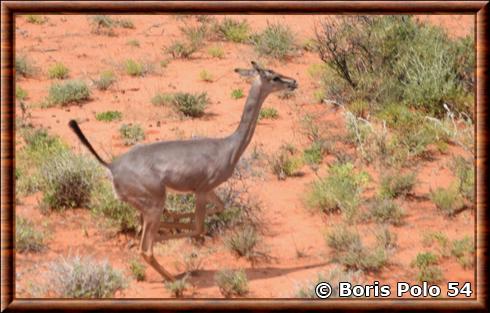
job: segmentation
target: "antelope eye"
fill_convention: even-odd
[[[281,80],[281,78],[277,76],[276,75],[273,79],[273,81],[277,81],[276,82]]]

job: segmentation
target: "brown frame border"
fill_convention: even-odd
[[[388,307],[398,310],[432,309],[441,310],[466,310],[483,311],[490,309],[487,292],[488,236],[486,193],[484,188],[487,175],[487,155],[485,149],[488,143],[488,137],[486,129],[488,99],[485,88],[488,83],[488,28],[489,14],[488,1],[288,1],[196,1],[134,2],[128,1],[106,2],[66,2],[6,1],[1,3],[1,185],[1,311],[54,310],[80,311],[89,310],[167,310],[171,311],[184,310],[227,310],[231,309],[266,310],[317,310],[330,308],[343,310],[384,309]],[[184,300],[170,299],[51,300],[16,299],[14,287],[14,204],[14,131],[15,111],[13,86],[14,42],[14,14],[41,12],[46,13],[145,13],[149,14],[164,13],[230,13],[253,14],[279,13],[286,14],[368,13],[391,14],[409,13],[424,14],[473,14],[476,18],[476,74],[477,78],[476,99],[476,139],[477,199],[476,222],[477,259],[476,274],[478,278],[476,289],[476,300],[455,299],[411,300],[406,301],[389,299],[365,300],[327,300],[271,299],[237,299],[233,300],[201,299]]]

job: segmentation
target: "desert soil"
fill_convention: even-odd
[[[241,88],[246,92],[250,85],[233,72],[234,67],[248,67],[250,61],[259,59],[252,46],[227,42],[210,42],[190,59],[174,59],[164,69],[159,62],[168,58],[162,51],[181,36],[179,29],[183,22],[175,17],[162,15],[128,16],[134,23],[135,29],[115,28],[116,36],[93,35],[87,16],[69,15],[48,16],[48,22],[42,25],[29,24],[24,17],[16,17],[15,53],[27,55],[42,71],[33,78],[20,78],[17,83],[30,94],[27,102],[32,104],[32,121],[35,126],[48,128],[51,133],[61,136],[76,152],[87,153],[66,124],[75,117],[82,122],[81,127],[96,149],[107,160],[130,149],[122,144],[118,131],[122,123],[139,123],[145,129],[146,143],[195,136],[221,137],[232,132],[240,120],[245,98],[234,100],[230,96],[232,89]],[[303,169],[304,175],[279,181],[265,165],[260,176],[250,180],[252,197],[260,202],[260,215],[264,222],[261,244],[272,259],[252,264],[244,258],[238,258],[224,246],[225,235],[206,239],[203,245],[197,245],[186,238],[158,244],[155,250],[156,258],[172,273],[178,275],[184,272],[183,258],[187,254],[195,250],[203,261],[202,268],[189,279],[191,287],[184,294],[189,297],[216,298],[223,297],[214,281],[214,274],[222,268],[245,269],[249,281],[250,297],[268,298],[294,297],[298,287],[316,278],[318,273],[326,273],[338,265],[330,262],[332,251],[325,243],[324,234],[341,221],[341,217],[308,211],[303,203],[305,191],[316,176],[306,165]],[[84,208],[46,215],[41,214],[37,204],[41,194],[21,198],[16,208],[16,214],[30,219],[49,233],[47,250],[40,253],[16,253],[16,291],[18,297],[32,297],[32,287],[43,283],[48,263],[61,257],[77,254],[92,256],[99,260],[108,259],[113,266],[129,276],[128,260],[139,258],[135,244],[138,239],[130,235],[116,234],[102,227],[97,218]],[[398,247],[390,259],[391,264],[379,273],[364,275],[365,282],[379,281],[394,286],[398,280],[416,283],[417,270],[409,265],[418,253],[425,251],[421,236],[428,231],[442,231],[451,239],[460,239],[466,235],[473,236],[475,227],[473,211],[466,211],[451,219],[444,217],[426,197],[431,189],[448,185],[454,178],[447,165],[452,155],[465,153],[455,146],[447,155],[434,154],[434,160],[419,163],[415,195],[401,203],[407,214],[404,225],[390,228],[398,237]],[[279,119],[260,121],[246,155],[256,147],[269,155],[277,151],[281,145],[288,142],[304,149],[308,142],[301,131],[300,118],[306,112],[314,112],[342,132],[343,118],[341,113],[324,104],[317,104],[312,96],[319,84],[306,73],[311,64],[320,64],[321,60],[313,51],[304,53],[285,62],[261,59],[268,67],[298,80],[300,87],[294,98],[282,100],[275,95],[269,97],[263,106],[277,108]],[[118,81],[105,92],[92,88],[89,102],[64,108],[41,108],[34,105],[43,101],[52,82],[46,75],[47,68],[55,62],[63,62],[70,70],[70,78],[79,78],[89,82],[103,70],[114,69]],[[203,118],[181,119],[169,110],[152,105],[150,100],[158,92],[172,92],[176,91],[207,92],[211,100]],[[262,30],[271,21],[278,21],[290,26],[299,42],[314,37],[314,23],[321,17],[299,16],[245,16],[254,31]],[[134,298],[166,298],[171,296],[159,276],[152,268],[146,268],[146,281],[130,280],[129,287],[117,293],[115,297]],[[420,19],[444,27],[453,36],[462,36],[474,31],[474,19],[470,16],[450,16],[436,15]],[[447,281],[476,283],[474,269],[465,269],[452,258],[443,261],[441,265],[444,275],[443,287]],[[153,63],[156,71],[144,77],[131,77],[125,73],[122,64],[128,58]],[[109,123],[95,120],[95,112],[117,110],[123,113],[123,120]],[[366,242],[374,241],[375,223],[366,222],[356,225]],[[226,52],[223,59],[211,58],[206,48],[218,45]],[[216,78],[212,83],[200,81],[199,74],[204,68]],[[319,171],[323,175],[334,157],[326,156]],[[129,46],[127,42],[132,39],[139,40],[140,47]],[[368,169],[376,182],[378,178],[375,171]],[[374,192],[375,182],[365,192]]]

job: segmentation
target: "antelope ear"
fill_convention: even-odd
[[[264,70],[254,61],[251,61],[252,66],[256,71],[260,73],[261,72]]]
[[[233,70],[241,76],[246,77],[253,77],[257,75],[259,73],[254,69],[245,69],[235,68],[237,69]]]

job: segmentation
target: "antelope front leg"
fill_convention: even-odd
[[[214,190],[212,190],[206,194],[207,201],[210,203],[214,204],[215,207],[210,211],[205,214],[210,215],[217,213],[220,213],[224,211],[225,208],[224,205],[223,201],[218,197]]]

